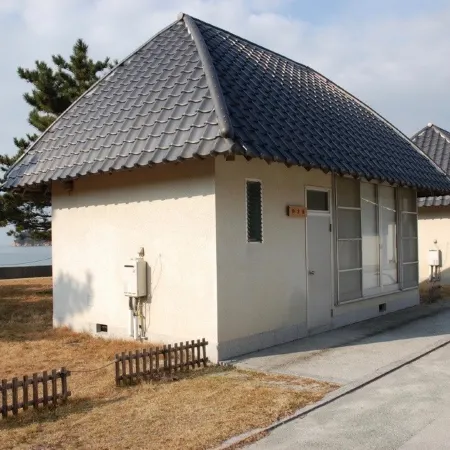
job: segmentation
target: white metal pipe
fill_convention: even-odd
[[[146,337],[145,322],[145,318],[143,314],[143,306],[141,303],[140,318],[140,336],[141,338],[145,338]]]
[[[133,322],[134,334],[133,336],[136,341],[138,338],[138,317],[136,313],[133,318],[134,319]]]
[[[129,320],[129,335],[130,337],[134,337],[134,314],[132,309],[129,310],[130,315]]]

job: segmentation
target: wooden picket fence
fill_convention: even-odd
[[[204,339],[200,340],[170,345],[166,345],[152,349],[125,353],[116,354],[115,363],[115,373],[116,385],[127,384],[132,384],[142,379],[145,380],[158,379],[165,375],[177,372],[181,372],[188,371],[197,367],[206,367],[208,362],[206,354],[206,347],[209,343]]]
[[[45,407],[65,402],[71,393],[68,389],[68,384],[67,379],[71,373],[63,367],[59,370],[54,369],[49,374],[46,370],[40,375],[34,373],[30,378],[26,375],[21,378],[15,377],[9,382],[5,379],[2,380],[0,388],[1,396],[1,412],[2,418],[6,418],[11,410],[13,415],[17,415],[20,409],[26,410],[30,407],[37,409],[41,404]],[[60,380],[60,389],[58,389],[58,380]]]

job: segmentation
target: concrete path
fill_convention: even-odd
[[[279,427],[266,437],[247,448],[255,450],[269,449],[273,450],[306,449],[346,450],[350,449],[373,450],[437,450],[450,448],[450,358],[450,346],[446,346],[400,369],[301,418]]]
[[[423,305],[383,316],[318,335],[243,356],[232,361],[240,368],[275,372],[336,382],[343,385],[353,382],[371,374],[382,367],[389,365],[436,343],[446,338],[450,340],[450,301],[444,301],[429,305]]]

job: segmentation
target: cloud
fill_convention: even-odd
[[[5,45],[1,46],[0,89],[0,152],[14,153],[12,138],[28,131],[26,120],[28,109],[21,97],[28,86],[16,76],[17,66],[31,67],[36,59],[49,60],[51,54],[60,53],[67,56],[75,40],[80,36],[87,41],[95,58],[111,57],[120,59],[124,57],[162,28],[175,20],[178,12],[182,11],[222,27],[313,67],[366,102],[408,134],[431,121],[450,128],[450,108],[444,97],[450,76],[450,65],[446,64],[447,51],[450,47],[450,7],[444,2],[432,8],[418,8],[417,1],[396,3],[395,9],[388,0],[380,0],[375,7],[366,11],[359,2],[339,1],[340,9],[334,3],[314,2],[273,0],[167,0],[163,2],[151,0],[8,0],[0,0],[0,37]]]

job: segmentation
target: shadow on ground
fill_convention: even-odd
[[[23,280],[0,280],[0,341],[29,341],[49,338],[53,332],[53,316],[57,317],[60,322],[64,323],[71,317],[87,310],[91,307],[92,287],[92,275],[86,272],[84,281],[78,281],[65,274],[59,275],[55,282],[59,297],[65,301],[59,301],[56,307],[53,303],[53,291],[51,278],[39,278]]]

